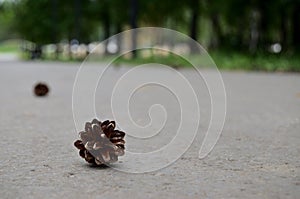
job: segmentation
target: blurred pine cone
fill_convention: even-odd
[[[34,92],[36,96],[44,96],[48,94],[49,90],[48,86],[44,83],[40,83],[36,84],[34,88]]]
[[[80,139],[74,142],[75,147],[79,149],[79,155],[83,158],[89,163],[99,165],[103,165],[103,164],[116,162],[118,160],[118,156],[124,155],[125,145],[124,147],[125,142],[124,139],[125,133],[121,131],[115,129],[115,122],[107,120],[103,122],[101,122],[95,119],[91,123],[87,122],[85,125],[85,131],[79,132]]]

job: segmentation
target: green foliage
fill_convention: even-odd
[[[161,50],[155,50],[144,49],[140,50],[137,50],[138,55],[136,59],[130,59],[128,58],[128,54],[125,54],[120,57],[112,62],[115,64],[142,64],[156,63],[165,65],[176,68],[183,67],[191,67],[191,64],[184,58],[172,53],[165,54],[165,51]],[[144,53],[142,52],[146,52],[147,56],[143,55]]]
[[[12,40],[6,40],[2,42],[0,42],[0,53],[17,53],[19,49],[20,40],[19,42],[19,40],[15,40],[11,39]]]
[[[13,23],[15,18],[14,17],[13,6],[15,5],[11,2],[7,1],[0,1],[0,40],[10,39],[16,37],[17,35],[14,29]]]
[[[96,25],[93,23],[91,9],[89,1],[82,1],[78,0],[77,3],[71,0],[64,1],[54,0],[21,0],[16,7],[16,18],[15,22],[17,31],[26,39],[41,45],[49,43],[58,42],[62,39],[77,39],[82,42],[89,42],[90,33],[96,29]]]
[[[217,51],[210,54],[218,67],[218,68],[222,69],[235,70],[250,70],[267,71],[271,71],[300,72],[300,60],[299,56],[295,55],[290,55],[286,54],[282,55],[271,54],[261,53],[254,56],[249,56],[249,54],[244,53],[240,53],[233,51]]]
[[[219,69],[232,70],[252,70],[274,72],[300,72],[300,56],[283,55],[279,56],[274,54],[267,54],[263,53],[255,56],[250,56],[247,54],[234,52],[222,51],[215,51],[210,53],[211,57]],[[181,57],[172,53],[168,55],[156,55],[152,54],[151,56],[143,57],[142,54],[142,50],[140,50],[138,58],[133,60],[126,58],[126,55],[118,58],[114,63],[117,64],[128,64],[133,65],[149,63],[157,63],[167,65],[171,67],[177,68],[181,68],[192,67],[191,63],[188,60],[193,60],[197,65],[197,67],[203,67],[203,65],[207,66],[205,63],[204,65],[198,55],[193,55],[189,56],[187,60]]]
[[[206,43],[208,48],[225,48],[248,51],[266,50],[268,45],[278,42],[282,43],[283,50],[292,49],[297,49],[298,41],[297,36],[298,30],[297,9],[300,4],[300,0],[267,0],[263,1],[257,0],[228,0],[225,2],[221,0],[189,0],[183,1],[175,0],[138,0],[138,16],[137,21],[139,26],[157,26],[168,27],[189,34],[196,33],[196,36]],[[75,38],[83,42],[87,42],[100,35],[105,38],[129,26],[130,17],[131,1],[117,0],[66,0],[62,1],[56,0],[19,0],[16,7],[15,27],[22,36],[27,39],[42,44],[52,42],[57,42],[62,39],[66,39],[70,40]],[[12,18],[12,13],[10,10],[2,20],[6,23],[3,27],[8,27]],[[193,21],[193,15],[196,11],[199,15],[195,23],[202,26],[197,27]],[[258,38],[251,38],[251,31],[256,32]],[[103,31],[99,33],[99,26],[101,26]],[[212,33],[207,35],[207,29]]]
[[[16,28],[25,39],[36,42],[36,43],[41,44],[47,43],[53,41],[53,23],[49,7],[51,8],[50,1],[46,0],[37,0],[39,1],[31,0],[23,0],[17,5],[16,10],[17,10],[16,15]]]
[[[193,35],[197,39],[210,51],[214,52],[213,56],[222,68],[234,69],[238,68],[273,71],[277,70],[290,71],[298,71],[299,61],[295,58],[300,49],[300,0],[250,0],[246,1],[242,0],[188,0],[184,1],[174,0],[138,0],[138,9],[136,22],[139,27],[146,26],[159,26],[174,29],[186,34]],[[0,1],[0,40],[19,37],[41,45],[49,43],[57,43],[63,40],[78,39],[80,43],[85,43],[106,38],[130,27],[130,12],[133,1],[127,0],[17,0],[13,1]],[[280,43],[283,51],[277,55],[269,53],[270,46],[275,43]],[[172,57],[160,57],[159,60],[172,60]],[[180,61],[177,65],[186,65]],[[233,52],[228,54],[223,52]]]

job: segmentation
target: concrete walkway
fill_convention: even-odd
[[[141,174],[132,174],[118,171],[111,168],[96,168],[88,166],[78,155],[78,151],[73,147],[73,142],[77,137],[72,114],[72,90],[75,77],[79,64],[61,63],[19,62],[0,62],[0,117],[1,135],[0,144],[1,148],[0,159],[0,198],[160,198],[299,198],[300,192],[300,74],[244,72],[222,72],[227,94],[228,101],[226,121],[222,135],[212,153],[203,160],[198,159],[198,153],[203,135],[199,134],[187,152],[175,163],[158,171]],[[32,86],[38,81],[44,81],[49,84],[51,90],[49,96],[45,98],[35,98],[32,93]],[[99,101],[98,107],[102,118],[111,118],[112,114],[108,107]],[[210,116],[204,101],[202,119],[204,123],[200,127],[200,131],[205,129]],[[141,141],[133,142],[128,141],[127,150],[139,150],[142,146]],[[112,77],[130,68],[125,67],[111,68],[109,73]],[[136,114],[143,110],[137,102],[136,107]],[[160,142],[153,142],[152,148],[159,147]],[[166,133],[172,133],[171,127],[165,129]],[[99,100],[106,100],[104,95],[100,95]],[[180,70],[184,73],[189,74],[189,70]],[[152,70],[160,70],[155,66]],[[161,140],[163,144],[169,140]],[[121,159],[126,160],[126,155]],[[142,166],[143,162],[136,165]]]
[[[0,62],[12,61],[16,61],[19,60],[18,55],[15,53],[0,53]]]

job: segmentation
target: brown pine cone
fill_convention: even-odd
[[[40,83],[36,84],[34,88],[34,92],[36,96],[44,96],[48,94],[49,90],[48,86],[44,83]]]
[[[107,120],[103,122],[101,122],[95,119],[91,123],[87,122],[85,125],[85,131],[79,132],[80,139],[74,142],[75,147],[79,149],[79,155],[83,158],[89,163],[98,165],[102,165],[108,163],[112,163],[118,161],[118,156],[124,155],[125,145],[124,147],[125,142],[124,139],[125,133],[121,131],[115,129],[115,122]]]

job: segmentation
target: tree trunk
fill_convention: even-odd
[[[80,29],[81,23],[80,25],[81,11],[81,4],[80,0],[75,0],[75,6],[74,4],[75,9],[74,24],[74,35],[76,40],[80,41],[81,37],[80,39]]]
[[[221,27],[219,18],[219,14],[217,13],[213,13],[211,16],[212,27],[214,34],[212,38],[211,36],[210,48],[215,49],[217,49],[219,47],[222,36]]]
[[[250,29],[250,34],[249,49],[250,53],[255,54],[257,50],[258,46],[259,34],[258,28],[259,18],[259,13],[255,10],[253,10],[251,14]]]
[[[138,28],[137,27],[137,22],[138,6],[138,0],[130,0],[130,24],[132,29]],[[133,48],[132,54],[132,58],[136,58],[137,56],[137,51],[135,50],[137,46],[137,33],[135,29],[134,31],[132,31],[131,39],[132,41],[132,50]]]
[[[190,28],[190,37],[196,41],[197,41],[198,27],[198,21],[199,13],[198,9],[200,8],[197,7],[193,7],[192,10],[192,14]]]
[[[105,12],[104,13],[102,17],[103,21],[104,37],[103,39],[105,40],[105,54],[107,55],[109,54],[108,47],[108,43],[109,43],[108,39],[110,36],[110,17],[108,12],[107,11]]]
[[[300,50],[300,4],[298,4],[294,6],[294,11],[292,17],[292,28],[293,28],[292,32],[292,36],[293,42],[292,42],[294,46],[295,51],[299,52]]]
[[[197,41],[198,33],[198,28],[199,10],[199,1],[197,0],[193,1],[192,1],[190,5],[191,7],[191,13],[190,30],[190,36],[193,40]],[[193,54],[194,53],[197,51],[197,47],[191,43],[190,46],[190,48]]]
[[[118,49],[117,52],[118,53],[122,52],[122,39],[121,34],[118,33],[120,33],[122,30],[122,28],[120,23],[117,23],[116,28],[116,34],[118,34],[120,35],[117,36],[117,40],[116,43],[117,41],[117,45]]]
[[[57,0],[52,0],[52,35],[53,33],[52,38],[53,41],[52,41],[55,45],[56,46],[55,55],[55,59],[58,59],[59,57],[59,49],[58,38],[57,21],[58,18],[57,13],[58,13],[57,8],[58,8],[57,4]]]
[[[259,28],[258,48],[265,50],[266,46],[266,45],[268,42],[267,29],[268,31],[268,22],[266,17],[267,7],[266,3],[263,1],[261,1],[259,9]]]
[[[282,7],[280,15],[281,14],[280,31],[280,40],[282,47],[283,51],[287,50],[288,46],[288,23],[287,18],[288,18],[285,8],[283,8]]]

